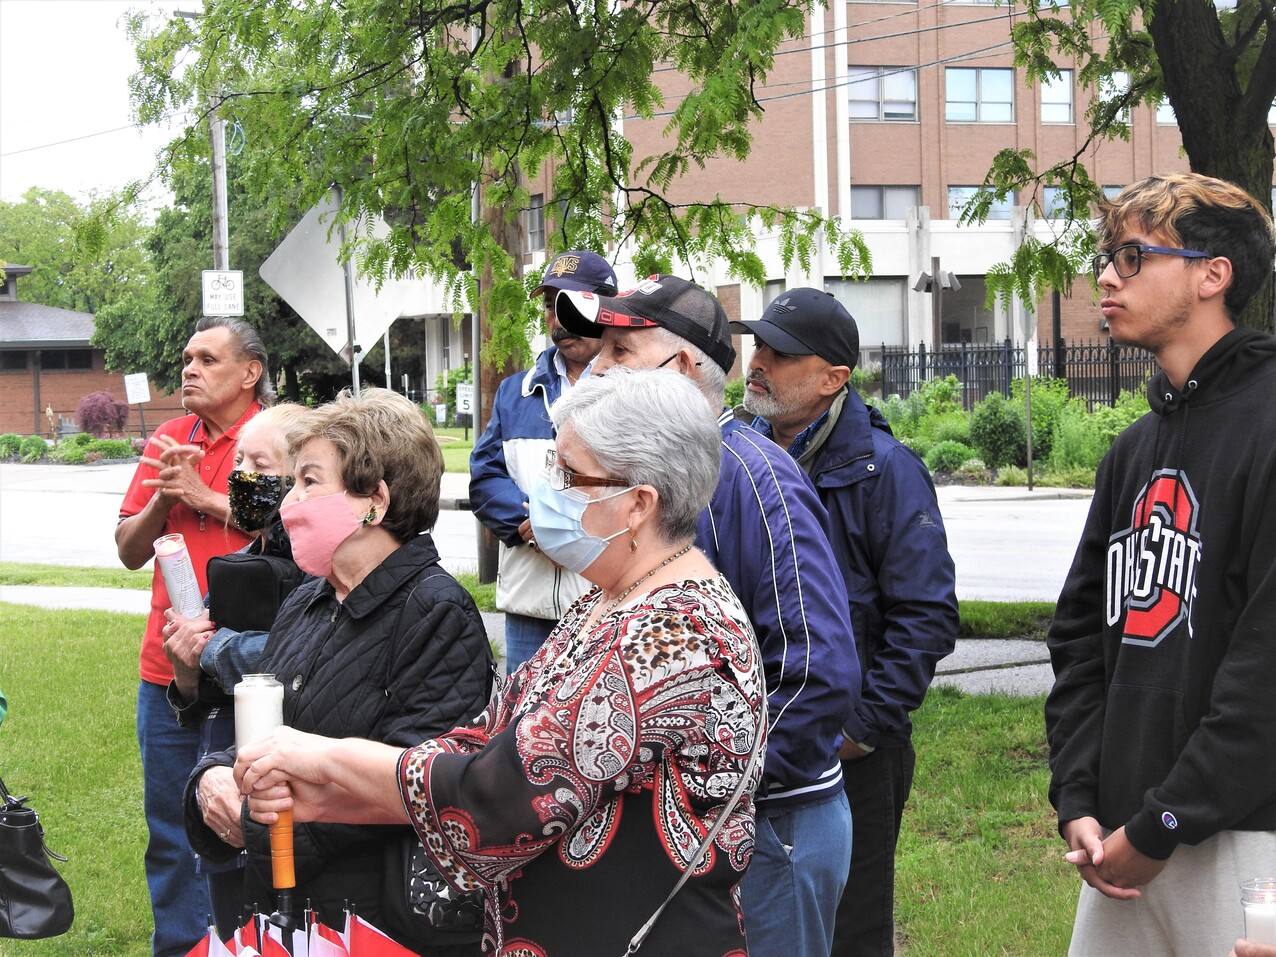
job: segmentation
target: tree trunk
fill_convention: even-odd
[[[1148,24],[1162,73],[1163,86],[1176,115],[1192,171],[1226,180],[1243,188],[1266,209],[1271,212],[1274,144],[1266,115],[1276,93],[1276,72],[1261,62],[1245,77],[1237,75],[1244,72],[1222,31],[1214,5],[1204,0],[1176,0],[1157,4]],[[1271,276],[1238,318],[1243,324],[1270,331],[1273,326],[1274,285]]]

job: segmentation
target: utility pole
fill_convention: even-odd
[[[218,113],[221,98],[211,95],[209,118],[212,161],[212,208],[213,264],[214,269],[222,271],[229,269],[228,212],[225,141],[225,123]]]

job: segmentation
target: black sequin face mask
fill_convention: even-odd
[[[248,471],[234,470],[229,474],[228,485],[229,507],[234,524],[243,531],[256,531],[265,528],[275,516],[282,500],[292,483],[290,477]]]

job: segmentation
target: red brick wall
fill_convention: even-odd
[[[104,365],[104,352],[93,349],[93,370],[41,370],[39,381],[39,408],[37,417],[35,386],[29,358],[27,370],[0,371],[0,433],[32,434],[36,430],[47,437],[51,434],[45,410],[51,405],[56,417],[74,420],[76,407],[81,399],[92,392],[105,391],[121,402],[126,400],[123,376],[106,372]],[[143,406],[147,431],[165,421],[184,414],[178,395],[160,395],[152,387],[152,401]],[[128,424],[129,433],[141,435],[141,422],[137,406],[131,406]]]

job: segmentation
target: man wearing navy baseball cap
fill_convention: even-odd
[[[853,817],[853,840],[849,876],[837,910],[832,955],[890,957],[894,954],[893,897],[895,848],[904,805],[910,790],[915,762],[909,714],[921,704],[938,662],[954,648],[958,624],[954,569],[929,472],[915,454],[896,440],[880,411],[868,408],[847,380],[859,357],[859,333],[853,317],[832,295],[814,288],[796,288],[780,294],[758,319],[733,325],[755,336],[755,351],[749,365],[744,406],[754,426],[786,449],[809,474],[830,517],[830,538],[850,599],[850,614],[863,673],[863,691],[840,748],[844,786]]]
[[[723,409],[724,386],[736,356],[727,315],[717,298],[696,284],[677,277],[656,274],[617,296],[562,291],[557,304],[559,318],[569,331],[602,339],[594,374],[604,374],[613,364],[638,369],[669,366],[692,379],[721,418],[722,466],[718,487],[698,522],[696,543],[738,594],[753,626],[765,666],[769,720],[762,786],[755,796],[757,827],[754,853],[741,887],[741,907],[751,957],[828,957],[834,919],[850,860],[851,823],[836,750],[841,731],[859,700],[859,663],[846,615],[848,600],[824,526],[824,514],[812,484],[784,452]],[[658,428],[660,423],[640,423],[635,426]]]
[[[541,281],[528,296],[543,301],[546,322],[552,345],[541,353],[533,367],[502,382],[493,401],[492,418],[472,451],[470,498],[475,515],[500,541],[496,598],[497,608],[505,612],[506,666],[509,674],[534,654],[572,601],[589,588],[588,582],[573,573],[558,566],[537,550],[528,519],[525,490],[542,475],[547,450],[553,447],[553,431],[548,412],[551,404],[587,372],[599,349],[599,341],[574,335],[563,328],[555,315],[555,298],[562,289],[614,294],[618,286],[615,271],[604,257],[586,249],[557,254],[548,264]]]

